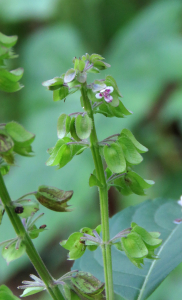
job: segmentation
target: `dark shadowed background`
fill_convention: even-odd
[[[8,122],[15,119],[27,129],[37,135],[33,147],[36,155],[32,158],[17,158],[17,164],[5,178],[11,196],[13,200],[26,193],[36,190],[39,185],[44,184],[50,185],[67,190],[74,189],[74,194],[71,203],[75,209],[72,213],[55,213],[41,207],[41,211],[45,212],[44,217],[39,221],[40,225],[47,224],[49,230],[43,233],[35,242],[37,248],[40,252],[48,268],[56,278],[70,269],[72,263],[66,260],[67,251],[60,247],[58,242],[68,237],[71,232],[77,231],[84,226],[95,228],[99,223],[99,209],[97,189],[88,187],[89,176],[94,167],[89,150],[76,157],[65,167],[57,171],[52,167],[46,167],[45,163],[49,156],[46,152],[47,148],[55,145],[57,139],[56,132],[57,117],[62,113],[71,113],[79,110],[79,94],[74,94],[65,101],[53,103],[52,94],[41,85],[43,81],[59,76],[72,66],[72,58],[82,56],[85,52],[101,54],[112,67],[106,71],[115,78],[124,97],[123,102],[128,109],[133,111],[133,115],[123,119],[106,118],[101,115],[96,115],[96,123],[100,140],[112,134],[120,132],[125,127],[130,128],[140,142],[149,148],[149,152],[143,155],[144,159],[143,163],[134,169],[144,178],[153,180],[157,183],[148,191],[146,196],[122,196],[112,188],[109,192],[110,216],[129,205],[134,205],[147,199],[161,196],[178,200],[182,192],[182,1],[155,0],[75,0],[0,0],[0,31],[7,35],[18,35],[19,39],[14,51],[20,56],[9,64],[10,68],[24,67],[25,72],[21,82],[26,86],[20,91],[13,94],[0,93],[0,122]],[[21,259],[11,262],[9,266],[0,257],[0,282],[8,285],[17,296],[22,292],[15,288],[24,280],[29,280],[29,274],[36,273],[25,255]],[[179,265],[149,299],[158,300],[162,298],[166,300],[179,299],[182,294],[182,265]],[[0,242],[15,235],[6,215],[0,228]],[[28,299],[49,299],[44,292]],[[105,76],[104,71],[100,77]]]

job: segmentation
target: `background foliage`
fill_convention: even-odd
[[[147,193],[144,197],[133,195],[125,197],[119,195],[116,191],[111,189],[109,193],[111,215],[128,206],[136,204],[150,198],[163,197],[178,199],[181,194],[182,148],[182,120],[181,116],[182,102],[182,39],[181,35],[182,23],[181,16],[182,4],[180,0],[169,1],[135,0],[124,1],[94,0],[29,0],[25,1],[21,0],[0,0],[0,31],[7,35],[18,35],[19,39],[14,51],[19,54],[19,58],[12,61],[10,68],[23,67],[25,72],[21,81],[25,88],[14,94],[0,93],[0,122],[18,121],[28,130],[36,134],[36,139],[33,145],[36,157],[30,158],[17,158],[17,164],[5,178],[8,187],[13,200],[28,192],[36,190],[39,185],[44,184],[56,186],[61,189],[74,190],[74,196],[71,202],[75,209],[71,214],[61,214],[42,209],[46,214],[41,221],[47,224],[49,230],[38,238],[35,243],[48,267],[56,278],[71,267],[70,262],[65,263],[66,251],[58,245],[59,241],[68,237],[71,232],[86,226],[93,228],[99,223],[99,218],[97,190],[88,186],[89,175],[94,169],[89,150],[85,151],[81,156],[76,157],[65,167],[59,171],[45,166],[45,161],[49,158],[46,149],[54,145],[57,139],[56,134],[56,125],[58,116],[62,113],[70,113],[79,110],[79,95],[73,94],[65,103],[59,102],[53,103],[51,94],[42,87],[41,83],[50,78],[60,75],[72,66],[71,61],[74,56],[78,57],[86,52],[90,53],[94,52],[103,55],[112,67],[107,72],[115,78],[124,97],[124,103],[134,114],[122,120],[107,119],[101,115],[95,116],[100,140],[126,127],[132,130],[137,139],[150,150],[144,157],[144,162],[134,169],[145,178],[155,180],[156,184]],[[0,283],[6,283],[17,295],[21,294],[16,289],[22,279],[27,280],[29,275],[33,270],[25,255],[21,260],[13,261],[8,267],[4,260],[0,257]],[[149,299],[177,299],[182,292],[181,283],[181,265],[165,281],[161,286]],[[0,229],[0,241],[13,237],[14,233],[6,215]],[[45,300],[45,295],[40,296]]]

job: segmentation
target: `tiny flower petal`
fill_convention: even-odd
[[[102,93],[98,93],[94,96],[98,99],[101,99],[103,97]]]
[[[172,222],[175,224],[179,224],[182,223],[182,219],[176,219]]]
[[[114,89],[112,86],[107,86],[105,90],[106,92],[111,93],[115,90]]]
[[[104,98],[107,103],[112,102],[113,98],[112,96],[108,94],[109,95],[105,95]]]

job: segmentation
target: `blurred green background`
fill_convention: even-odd
[[[123,119],[110,119],[100,115],[96,115],[96,122],[99,139],[105,138],[109,135],[120,132],[125,127],[130,128],[140,142],[149,148],[149,153],[145,154],[143,163],[134,169],[143,177],[147,179],[152,179],[156,182],[155,186],[147,191],[147,196],[143,197],[134,195],[124,197],[117,193],[113,188],[109,192],[110,216],[129,205],[134,205],[147,199],[162,196],[178,200],[182,192],[182,58],[182,1],[154,0],[51,0],[0,0],[0,31],[7,35],[18,35],[19,39],[14,51],[20,56],[9,64],[9,68],[24,67],[25,73],[21,82],[26,86],[20,91],[13,94],[0,93],[0,122],[7,122],[15,120],[24,125],[26,129],[36,134],[36,139],[32,146],[36,155],[32,158],[17,158],[17,164],[5,178],[10,194],[14,200],[24,194],[36,190],[40,184],[52,185],[65,190],[74,189],[74,194],[71,203],[75,209],[72,213],[54,213],[41,207],[41,212],[45,211],[45,216],[39,221],[40,225],[47,224],[49,230],[43,233],[35,242],[36,246],[49,269],[55,277],[59,277],[70,269],[72,263],[66,260],[66,251],[59,246],[59,241],[68,237],[71,232],[78,230],[84,226],[94,227],[99,224],[99,208],[97,190],[88,186],[88,178],[94,167],[89,150],[76,157],[65,167],[57,171],[52,167],[46,167],[45,163],[48,158],[47,149],[56,143],[56,125],[58,116],[63,112],[68,113],[79,111],[79,94],[74,94],[64,102],[52,102],[52,93],[45,90],[41,83],[46,80],[59,76],[72,66],[72,58],[82,56],[85,52],[92,53],[100,53],[112,67],[106,72],[115,78],[124,97],[123,102],[128,109],[133,111],[133,115]],[[35,273],[26,256],[8,265],[0,257],[0,283],[6,283],[17,296],[22,292],[15,288],[24,280],[28,280],[29,274]],[[182,265],[180,265],[151,296],[149,300],[173,300],[179,299],[182,294]],[[0,242],[15,235],[6,215],[0,228]],[[36,297],[30,296],[29,299],[49,299],[44,292]],[[101,73],[101,78],[106,74]]]

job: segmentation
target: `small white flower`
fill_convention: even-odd
[[[181,199],[176,202],[181,206],[182,206],[182,196],[179,198]]]
[[[104,97],[104,100],[109,103],[110,102],[112,102],[113,98],[113,97],[109,94],[113,92],[114,88],[111,86],[105,86],[107,87],[101,90],[99,90],[101,91],[94,96],[98,99],[100,99]]]

